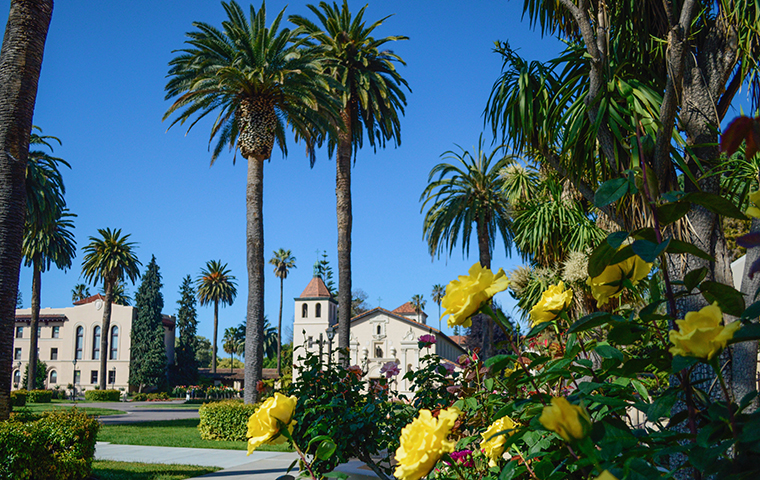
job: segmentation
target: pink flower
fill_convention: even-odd
[[[441,364],[446,370],[448,375],[452,375],[454,373],[455,369],[455,365],[452,363],[446,362],[442,362]]]
[[[429,348],[437,342],[435,336],[431,334],[426,334],[424,335],[423,335],[418,338],[418,342],[419,348]]]
[[[400,372],[398,363],[392,361],[386,363],[382,366],[380,370],[380,374],[385,374],[387,380],[393,376],[397,376]]]
[[[457,463],[464,467],[474,467],[474,464],[472,460],[472,450],[462,450],[460,451],[455,451],[450,454],[451,458]]]

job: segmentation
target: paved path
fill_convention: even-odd
[[[198,408],[171,408],[171,406],[183,405],[184,400],[175,400],[177,401],[157,402],[81,402],[57,405],[70,405],[80,407],[88,407],[121,410],[127,413],[118,415],[99,416],[99,421],[105,425],[111,425],[132,423],[154,421],[187,419],[199,418]]]

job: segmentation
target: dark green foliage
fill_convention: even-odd
[[[322,260],[316,261],[313,268],[314,276],[320,276],[328,290],[333,296],[337,296],[338,293],[333,278],[333,271],[328,258],[326,251],[323,251]]]
[[[35,378],[35,384],[34,386],[36,390],[41,390],[45,389],[45,384],[47,377],[47,367],[45,363],[37,358],[37,368]],[[25,367],[22,382],[23,387],[28,385],[28,373],[29,367],[28,363]]]
[[[33,390],[28,392],[26,400],[29,403],[50,403],[52,399],[53,394],[53,390]]]
[[[153,255],[148,265],[135,299],[137,314],[132,326],[131,339],[130,374],[129,383],[141,389],[145,386],[163,386],[166,381],[166,368],[167,362],[164,341],[164,330],[161,314],[164,305],[163,296],[160,291],[162,286],[159,268]]]
[[[15,391],[11,391],[11,407],[21,407],[25,406],[26,402],[27,395],[27,391],[23,389]]]
[[[0,423],[0,465],[0,479],[17,480],[35,479],[82,480],[90,477],[96,437],[99,426],[97,420],[90,418],[83,412],[74,409],[67,411],[53,411],[39,415],[13,415],[10,420]]]
[[[250,416],[255,412],[259,405],[257,404],[245,404],[237,400],[229,400],[203,404],[199,409],[200,422],[198,428],[202,438],[208,440],[246,441],[247,427],[247,423]]]
[[[211,342],[206,338],[202,336],[196,336],[195,349],[196,360],[199,367],[205,368],[209,368],[211,364],[212,359]]]
[[[198,342],[197,327],[196,294],[191,277],[187,275],[183,280],[180,290],[181,297],[178,302],[179,306],[177,317],[177,326],[179,334],[175,350],[175,366],[173,383],[180,385],[192,385],[197,382],[199,362],[196,355]]]
[[[85,400],[92,402],[116,402],[120,401],[121,394],[120,390],[110,389],[108,390],[91,390],[85,391]]]

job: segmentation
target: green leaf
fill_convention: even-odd
[[[688,213],[691,207],[690,203],[685,201],[679,201],[677,202],[664,204],[658,207],[657,208],[657,217],[661,225],[664,226],[677,221]]]
[[[664,417],[670,417],[672,408],[676,401],[677,397],[673,394],[668,394],[655,399],[647,411],[647,419],[651,422],[655,422]]]
[[[552,324],[550,320],[549,322],[543,322],[534,326],[528,333],[525,338],[531,338],[537,335]]]
[[[695,357],[686,357],[677,355],[673,357],[672,365],[672,369],[673,373],[677,373],[686,368],[689,368],[699,362],[699,359]]]
[[[631,246],[632,251],[646,262],[651,263],[661,254],[666,250],[671,240],[669,239],[659,244],[645,240],[635,240]]]
[[[705,278],[708,272],[707,267],[703,267],[697,270],[693,270],[686,274],[683,281],[687,291],[690,291],[697,287],[701,281]]]
[[[731,344],[745,341],[749,341],[760,340],[760,324],[756,323],[752,323],[743,325],[740,329],[735,332],[733,338],[727,343]]]
[[[594,312],[585,316],[573,323],[568,330],[568,333],[572,333],[581,332],[614,321],[621,321],[625,319],[618,315],[613,315],[607,312]]]
[[[673,239],[671,239],[670,243],[666,251],[672,254],[680,254],[685,253],[693,255],[706,260],[714,262],[715,260],[714,258],[700,249],[694,245],[690,243]]]
[[[336,452],[337,446],[332,440],[326,439],[321,442],[318,447],[316,451],[315,456],[321,460],[327,460]]]
[[[620,248],[610,260],[608,265],[614,265],[618,263],[622,262],[635,255],[634,251],[631,245],[627,245],[626,247]]]
[[[684,196],[683,200],[687,200],[693,203],[701,206],[712,212],[720,215],[743,220],[747,220],[747,218],[739,208],[735,206],[732,202],[721,195],[703,192],[692,192]]]
[[[744,312],[741,316],[742,319],[749,319],[749,320],[757,318],[760,316],[760,301],[759,301],[752,304],[746,308]]]
[[[741,316],[745,309],[745,303],[742,293],[727,285],[712,281],[705,281],[700,285],[700,289],[706,300],[710,303],[717,301],[722,311],[734,316]]]
[[[338,478],[344,480],[345,480],[351,477],[346,473],[337,471],[332,471],[334,472],[330,472],[323,474],[324,477],[329,478]]]
[[[649,401],[649,396],[648,392],[646,388],[642,382],[636,379],[632,379],[631,383],[636,391],[639,395],[644,401]]]
[[[517,358],[513,355],[499,354],[489,358],[484,362],[484,367],[490,367],[495,364],[504,362],[505,363],[509,361],[513,361]]]
[[[620,362],[624,362],[624,356],[622,352],[616,348],[609,345],[602,344],[597,346],[595,350],[602,358],[611,359],[615,359]]]
[[[617,252],[618,249],[628,237],[628,232],[615,232],[607,236],[606,241],[601,242],[594,250],[589,258],[588,271],[589,276],[595,277],[601,274],[608,265]]]

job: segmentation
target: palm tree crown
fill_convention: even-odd
[[[201,306],[219,302],[225,305],[232,305],[237,294],[235,278],[227,268],[227,264],[222,264],[218,259],[207,262],[205,269],[201,269],[201,273],[196,282],[198,290],[197,295]]]
[[[83,248],[85,255],[83,259],[83,275],[86,281],[96,286],[100,281],[106,286],[113,286],[120,281],[128,279],[133,284],[140,275],[139,270],[140,262],[134,254],[135,243],[127,241],[131,235],[127,234],[122,236],[120,229],[112,230],[107,228],[97,230],[102,238],[89,237],[90,243]]]
[[[441,284],[437,284],[432,287],[432,291],[431,296],[433,301],[438,305],[439,329],[441,329],[441,314],[440,309],[442,300],[445,295],[445,286]]]
[[[79,283],[81,284],[76,284],[72,290],[72,303],[86,298],[90,296],[90,291],[86,284]]]
[[[291,254],[291,250],[280,249],[273,252],[273,256],[268,263],[275,266],[274,271],[275,275],[282,280],[286,279],[291,268],[296,268],[295,262],[296,258]]]

